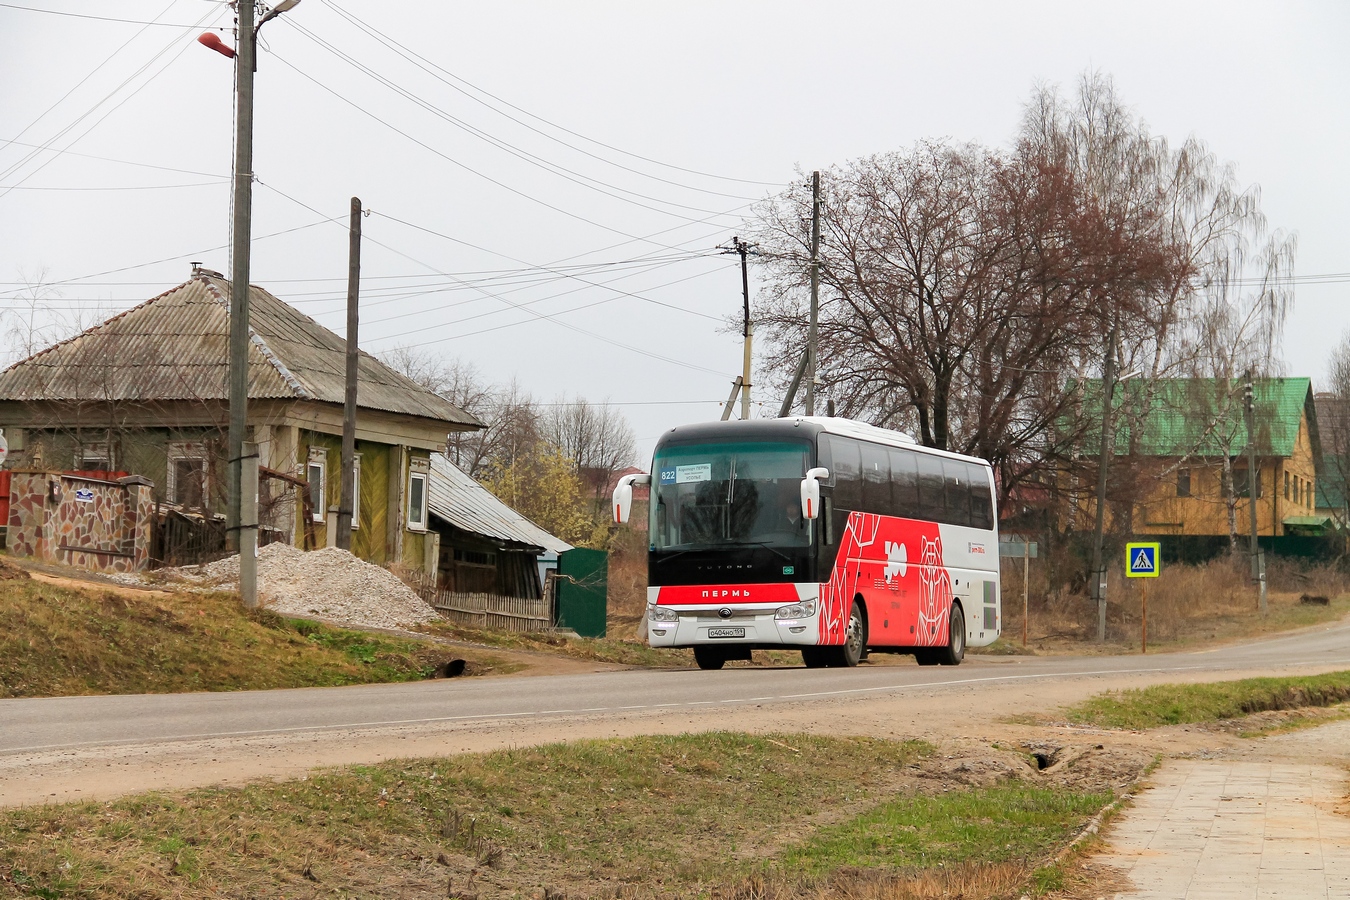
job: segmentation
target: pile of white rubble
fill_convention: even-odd
[[[267,608],[284,615],[314,617],[335,622],[385,628],[397,628],[438,619],[440,615],[389,570],[362,560],[345,550],[330,548],[306,552],[284,543],[272,543],[261,549],[258,558],[259,595]],[[182,582],[218,590],[238,590],[239,557],[235,555],[201,566],[161,569],[151,575],[156,582]]]

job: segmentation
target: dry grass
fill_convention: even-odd
[[[1202,565],[1166,565],[1157,579],[1126,579],[1119,564],[1108,573],[1108,646],[1096,645],[1097,619],[1096,607],[1085,595],[1049,592],[1045,580],[1045,566],[1031,565],[1029,616],[1029,646],[1038,652],[1071,649],[1075,652],[1091,651],[1094,645],[1107,653],[1140,648],[1144,594],[1147,590],[1148,648],[1180,647],[1209,641],[1241,638],[1337,620],[1350,612],[1350,577],[1334,566],[1300,567],[1282,560],[1269,566],[1268,615],[1259,614],[1256,588],[1248,578],[1246,560],[1219,558]],[[1004,638],[999,643],[1013,650],[1021,647],[1023,586],[1020,560],[1005,560],[1003,579]],[[1310,605],[1299,601],[1304,594],[1328,598],[1327,605]]]
[[[993,783],[973,785],[943,771],[949,761],[921,743],[792,734],[765,736],[716,733],[596,741],[329,770],[299,780],[0,812],[0,898],[86,896],[148,900],[173,897],[410,898],[483,897],[728,898],[1001,898],[1053,882],[1053,871],[1037,868],[1112,797],[1109,787],[1050,780],[1026,765]]]
[[[100,589],[76,589],[24,579],[0,581],[0,697],[19,697],[259,689],[416,680],[430,675],[438,664],[457,654],[436,643],[340,629],[243,607],[237,597],[227,594],[118,592]],[[472,660],[472,672],[501,662],[483,655]]]

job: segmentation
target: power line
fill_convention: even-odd
[[[676,248],[636,236],[567,210],[511,186],[476,169],[446,154],[429,144],[422,141],[362,107],[332,88],[309,75],[280,56],[273,54],[274,58],[323,90],[377,122],[457,167],[509,192],[560,214],[634,241],[646,241],[667,250]]]
[[[0,185],[0,190],[49,191],[80,192],[157,190],[228,185],[230,181],[226,180],[185,184],[127,186],[109,186],[105,187],[95,186],[73,187],[51,186]]]
[[[105,275],[118,273],[207,254],[229,248],[229,243],[209,248],[203,249],[142,263],[101,271],[85,276],[78,276],[66,279],[29,285],[20,289],[0,292],[11,297],[31,288],[48,288],[66,284],[70,284]],[[254,237],[254,241],[263,240],[303,230],[330,222],[344,222],[344,216],[336,218],[323,218],[318,221]]]
[[[656,212],[666,212],[611,192],[615,191],[655,203],[711,215],[713,211],[655,197],[635,191],[589,176],[546,159],[481,129],[449,113],[412,91],[405,88],[342,51],[301,24],[288,19],[287,24],[309,39],[348,64],[416,105],[473,136],[521,160],[581,186],[611,197]],[[755,203],[756,198],[712,192],[706,192]],[[702,189],[677,184],[684,189],[698,191]]]
[[[126,86],[142,74],[179,43],[181,39],[177,36],[102,99],[45,142],[42,149],[47,148],[73,129]],[[71,147],[129,101],[167,69],[169,65],[186,51],[190,44],[184,42],[178,51],[167,63],[138,86],[100,118],[67,144],[65,149]],[[40,152],[35,149],[18,162],[1,172],[0,178],[13,174]],[[21,179],[20,185],[51,163],[57,157],[53,156],[36,167]],[[218,10],[210,10],[201,17],[197,25],[206,21],[210,16],[218,14]],[[0,192],[0,198],[4,198],[13,188]]]
[[[32,148],[59,155],[66,155],[145,168],[204,177],[228,179],[229,176],[218,173],[197,171],[95,155],[68,150],[59,150],[41,145],[22,142],[14,139],[0,141],[0,148],[11,144],[24,147]]]
[[[184,28],[200,26],[183,24],[109,17],[30,7],[0,2],[0,7],[37,13],[110,22],[155,26]],[[223,28],[214,28],[214,30],[227,30]],[[175,4],[169,4],[171,8]]]
[[[767,187],[782,188],[782,184],[718,175],[667,163],[624,150],[564,127],[513,104],[447,70],[369,25],[337,5],[333,0],[329,0],[328,5],[342,16],[355,25],[388,45],[392,44],[449,77],[473,90],[533,119],[544,124],[597,146],[603,147],[626,156],[666,168],[713,179]],[[609,162],[599,157],[595,157],[604,162]],[[574,147],[579,152],[587,152]]]

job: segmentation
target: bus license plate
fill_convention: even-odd
[[[745,638],[745,627],[710,627],[707,632],[709,639],[726,638]]]

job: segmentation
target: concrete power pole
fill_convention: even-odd
[[[1256,448],[1256,437],[1254,407],[1254,388],[1253,373],[1250,369],[1245,373],[1244,396],[1244,416],[1247,433],[1248,483],[1250,522],[1250,550],[1253,581],[1257,582],[1259,594],[1259,610],[1263,615],[1267,613],[1267,592],[1263,557],[1259,547],[1257,507],[1261,485]]]
[[[349,240],[349,268],[347,306],[345,403],[344,408],[339,509],[336,523],[337,533],[335,540],[337,547],[350,551],[353,514],[355,503],[355,441],[358,387],[359,345],[358,341],[361,229],[362,204],[358,197],[351,197]]]
[[[819,275],[820,211],[820,171],[814,171],[812,175],[812,201],[813,207],[812,218],[810,276],[810,309],[808,331],[807,364],[807,379],[805,401],[805,415],[810,416],[815,415],[815,389],[818,377],[818,347]]]
[[[1096,496],[1096,512],[1092,564],[1092,594],[1097,603],[1098,619],[1098,641],[1104,642],[1106,638],[1106,565],[1103,557],[1104,523],[1108,470],[1110,455],[1113,451],[1114,437],[1110,427],[1113,409],[1113,397],[1115,386],[1116,329],[1114,324],[1108,333],[1103,371],[1101,429],[1098,481]]]
[[[741,391],[741,420],[750,419],[751,399],[751,383],[752,345],[753,327],[750,308],[750,299],[748,287],[748,254],[751,246],[737,237],[733,237],[733,249],[740,255],[743,289],[743,367]]]
[[[242,520],[242,500],[241,479],[247,424],[250,272],[253,99],[255,62],[254,5],[252,0],[245,0],[237,5],[238,40],[235,60],[237,101],[232,236],[232,264],[229,321],[229,406],[227,488],[227,541],[230,549],[240,549],[240,528]]]

